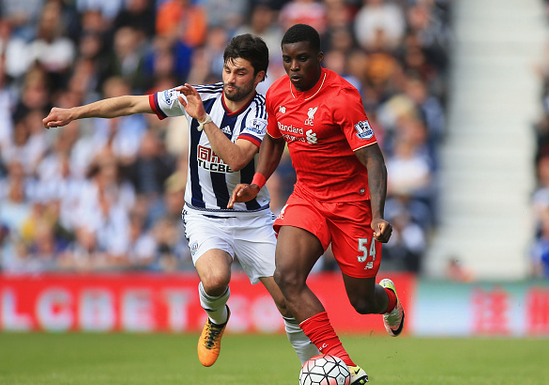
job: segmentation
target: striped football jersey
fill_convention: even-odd
[[[188,172],[185,199],[187,205],[191,208],[207,212],[214,212],[218,215],[232,215],[236,212],[246,212],[262,210],[268,208],[270,200],[267,188],[263,187],[257,197],[252,201],[234,204],[234,209],[226,209],[227,204],[234,187],[239,183],[251,183],[255,171],[258,155],[253,158],[251,162],[240,171],[233,171],[212,149],[207,136],[203,131],[197,131],[198,121],[188,115],[178,99],[180,93],[173,88],[150,95],[149,100],[150,106],[160,119],[172,116],[186,115],[189,123],[189,137]],[[205,109],[219,129],[234,143],[238,139],[245,139],[255,144],[259,147],[266,133],[267,119],[264,96],[256,92],[253,99],[248,104],[238,111],[234,112],[229,111],[223,102],[223,82],[207,85],[195,86],[204,104]]]

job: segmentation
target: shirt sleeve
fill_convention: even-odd
[[[154,94],[149,94],[149,103],[151,108],[155,113],[161,121],[167,117],[186,115],[186,111],[179,101],[177,97],[181,94],[173,88],[167,90],[161,91]]]
[[[254,116],[246,118],[245,126],[238,138],[248,140],[255,144],[259,147],[266,133],[267,129],[267,120],[265,114],[262,116]]]
[[[334,119],[336,124],[340,126],[352,150],[355,151],[363,147],[365,147],[377,142],[374,132],[370,124],[363,106],[362,99],[357,89],[343,88],[337,98],[334,98]]]

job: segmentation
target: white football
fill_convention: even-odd
[[[304,363],[299,374],[299,385],[350,385],[350,372],[343,360],[338,357],[330,355],[319,355],[314,357],[313,357]]]

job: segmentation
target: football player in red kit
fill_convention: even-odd
[[[349,301],[359,314],[383,314],[385,326],[390,335],[396,336],[401,333],[404,323],[404,312],[392,280],[384,279],[375,283],[381,260],[381,243],[386,243],[391,236],[392,225],[383,218],[387,184],[387,173],[383,157],[365,112],[359,91],[337,74],[321,66],[323,59],[318,31],[306,24],[295,24],[285,33],[281,44],[284,68],[287,74],[272,84],[267,93],[268,130],[261,147],[259,164],[251,184],[239,184],[233,192],[229,205],[254,198],[279,164],[286,142],[297,177],[294,190],[275,222],[274,227],[278,234],[275,279],[281,289],[287,304],[305,333],[322,353],[338,356],[350,367],[352,385],[368,383],[367,373],[352,361],[342,345],[330,322],[323,305],[306,284],[307,277],[315,263],[331,243],[333,253],[343,274],[344,283]]]

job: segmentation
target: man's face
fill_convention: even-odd
[[[224,93],[226,98],[231,101],[236,102],[241,101],[247,98],[254,92],[257,85],[263,78],[265,72],[261,70],[258,74],[254,75],[254,69],[249,61],[241,58],[237,58],[235,59],[228,59],[225,63],[222,77],[224,85]]]
[[[316,83],[320,77],[321,71],[321,63],[323,59],[323,53],[317,53],[311,48],[309,43],[307,41],[282,45],[283,64],[285,71],[289,76],[292,83],[298,91],[306,91],[312,88]]]

